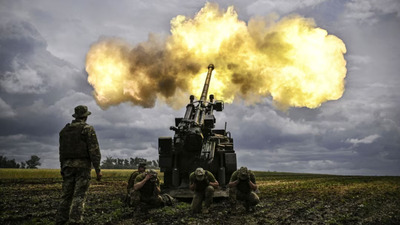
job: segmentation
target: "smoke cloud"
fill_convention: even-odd
[[[112,38],[103,38],[91,46],[86,58],[86,70],[88,74],[88,81],[94,88],[94,95],[98,104],[103,108],[127,102],[149,108],[154,106],[157,100],[163,101],[175,108],[182,107],[187,101],[189,94],[200,95],[207,71],[207,66],[211,63],[215,65],[209,92],[215,95],[216,99],[232,102],[236,99],[242,99],[252,104],[270,95],[279,108],[298,107],[316,108],[326,101],[339,99],[344,91],[344,79],[346,75],[346,62],[343,56],[346,52],[346,47],[339,38],[316,26],[315,22],[311,19],[293,15],[280,19],[276,16],[251,18],[247,23],[238,19],[238,15],[232,6],[225,10],[219,8],[217,4],[207,3],[192,19],[179,15],[171,20],[171,34],[165,38],[151,33],[148,40],[134,46],[120,39]]]

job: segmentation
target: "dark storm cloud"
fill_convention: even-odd
[[[7,18],[0,21],[0,54],[1,58],[0,71],[0,106],[2,110],[0,121],[2,125],[0,146],[1,146],[0,154],[14,158],[18,161],[26,161],[33,153],[42,158],[44,167],[52,167],[58,164],[58,142],[58,132],[71,117],[65,115],[71,113],[71,108],[85,96],[89,99],[90,89],[84,90],[87,94],[74,90],[82,91],[80,83],[86,83],[84,74],[69,63],[52,55],[47,49],[47,43],[32,23],[18,19]]]
[[[4,107],[8,108],[8,111],[12,111],[12,115],[3,122],[6,129],[2,129],[2,133],[6,133],[15,134],[19,132],[27,132],[30,134],[47,134],[54,133],[53,126],[44,126],[37,130],[38,124],[56,124],[60,114],[58,109],[51,108],[51,105],[64,96],[66,92],[74,87],[80,76],[77,70],[68,63],[53,56],[46,49],[46,43],[43,38],[37,31],[33,25],[27,22],[17,20],[0,23],[1,34],[0,39],[2,62],[10,62],[0,67],[0,85],[1,97]]]
[[[0,56],[2,60],[0,62],[0,66],[2,77],[8,71],[13,70],[14,60],[16,57],[20,57],[24,58],[32,56],[36,47],[46,47],[46,42],[34,28],[29,23],[21,21],[3,21],[0,25],[0,40],[2,44],[0,50]]]
[[[317,132],[317,130],[305,122],[297,122],[287,118],[287,116],[283,113],[277,112],[273,107],[271,102],[268,99],[265,103],[252,106],[247,106],[238,104],[228,105],[224,108],[226,118],[217,118],[217,120],[225,119],[228,123],[228,127],[235,139],[236,146],[240,149],[241,148],[252,149],[257,150],[271,148],[272,150],[283,143],[296,143],[300,142],[311,135]],[[240,121],[236,120],[241,117]],[[215,116],[219,116],[217,112]]]

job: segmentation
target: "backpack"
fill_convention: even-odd
[[[60,149],[59,147],[60,160],[69,159],[74,159],[89,158],[88,147],[85,138],[84,129],[86,125],[85,123],[77,124],[72,125],[68,123],[61,131],[59,135],[60,135]]]

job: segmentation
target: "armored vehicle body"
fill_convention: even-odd
[[[232,138],[230,132],[226,131],[226,122],[224,129],[214,129],[216,121],[213,111],[222,111],[224,107],[223,101],[214,100],[214,96],[210,95],[207,102],[207,94],[214,65],[210,64],[208,67],[208,72],[200,99],[197,102],[192,94],[190,97],[190,102],[186,107],[186,111],[183,118],[175,118],[175,125],[169,128],[175,132],[174,137],[159,137],[159,163],[160,169],[164,174],[164,185],[162,189],[174,197],[183,198],[187,197],[191,198],[193,193],[189,189],[189,174],[199,167],[212,172],[219,183],[221,187],[214,194],[215,197],[228,197],[227,185],[231,175],[237,168],[237,161]]]

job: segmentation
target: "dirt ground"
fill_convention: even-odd
[[[213,204],[208,214],[191,214],[190,209],[190,201],[177,201],[174,205],[145,211],[124,206],[124,200],[127,182],[125,178],[118,179],[105,177],[104,181],[96,182],[93,178],[87,197],[84,216],[84,224],[115,224],[119,225],[136,224],[231,224],[235,225],[252,224],[400,224],[400,177],[356,177],[260,172],[256,173],[259,190],[260,203],[256,208],[255,212],[247,212],[241,204],[233,204],[227,199],[215,199]],[[54,224],[54,219],[61,195],[61,179],[35,179],[0,179],[0,224]]]

